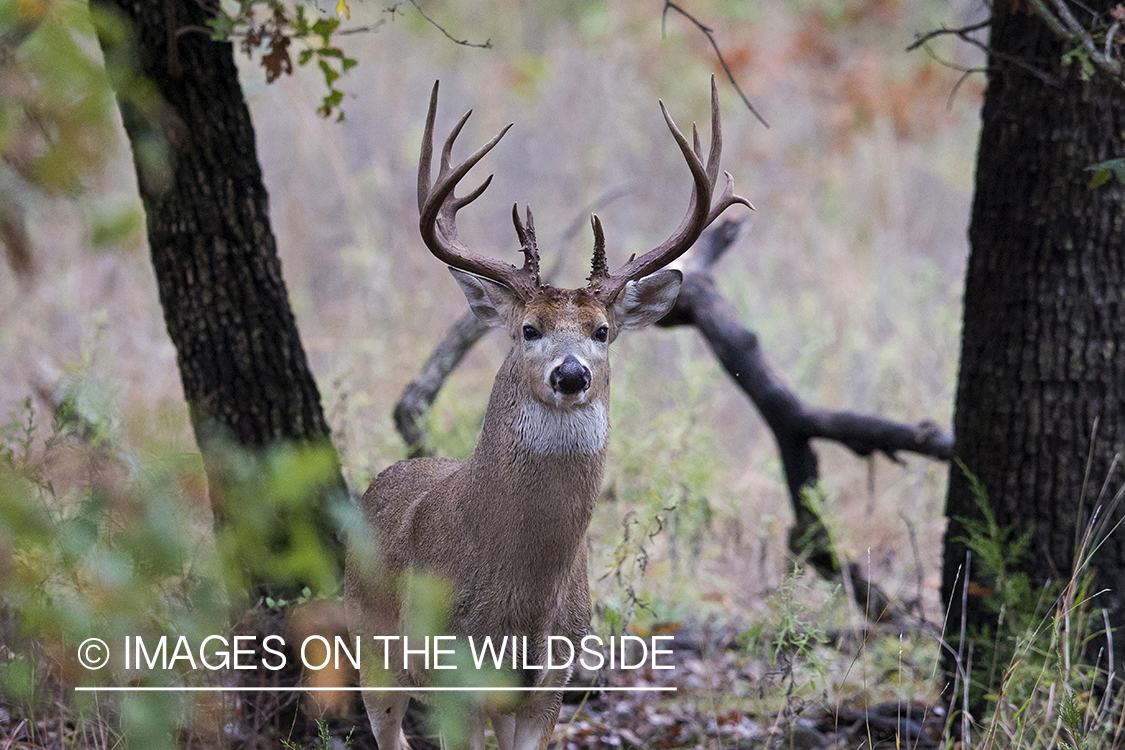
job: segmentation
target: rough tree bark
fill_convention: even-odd
[[[310,585],[339,579],[344,550],[330,519],[330,505],[344,496],[344,483],[330,442],[318,392],[302,346],[281,273],[249,112],[242,94],[231,44],[214,42],[206,32],[207,11],[203,3],[189,1],[145,2],[137,0],[96,0],[96,8],[126,19],[130,35],[126,43],[102,35],[109,71],[126,58],[155,89],[159,101],[147,112],[119,92],[118,100],[134,156],[164,320],[176,349],[181,381],[207,474],[217,526],[244,509],[229,502],[233,461],[253,461],[256,452],[280,444],[313,445],[330,455],[323,483],[303,506],[286,508],[268,531],[257,531],[273,553],[285,553],[291,542],[288,523],[311,524],[326,554],[319,574],[298,572],[284,580],[273,580],[263,565],[250,571],[251,590],[283,597]],[[150,155],[153,143],[163,143],[168,165],[153,171]],[[232,443],[244,450],[233,460]]]
[[[287,611],[279,614],[260,604],[265,595],[295,600],[304,585],[332,589],[342,576],[344,549],[331,516],[334,504],[346,501],[346,489],[313,379],[290,306],[268,214],[268,198],[257,157],[254,131],[238,78],[231,43],[213,41],[206,29],[209,5],[195,0],[94,0],[94,6],[127,21],[128,38],[100,37],[111,77],[115,66],[127,65],[154,87],[158,100],[153,108],[138,105],[128,92],[118,91],[118,100],[133,152],[141,197],[145,208],[150,251],[167,329],[173,342],[194,432],[206,469],[217,530],[235,539],[233,565],[247,570],[250,593],[258,597],[260,606],[242,614],[234,629],[255,634],[285,632]],[[299,710],[296,694],[260,693],[240,701],[239,735],[231,738],[232,746],[256,746],[266,737],[283,733],[295,741],[317,736],[316,722]],[[315,487],[302,498],[275,504],[257,485],[244,487],[246,473],[265,481],[281,446],[317,450]],[[233,676],[244,686],[293,686],[301,679],[296,654],[289,654],[287,670],[271,674],[240,672]],[[302,564],[279,576],[274,562],[297,548]],[[346,720],[358,728],[355,747],[375,747],[365,721]],[[149,155],[155,142],[167,150],[167,167],[154,169]],[[311,552],[300,528],[311,528],[320,546],[319,555]],[[347,707],[360,716],[357,700]],[[260,559],[263,547],[273,556]]]
[[[1009,3],[994,3],[989,78],[983,107],[965,295],[963,343],[954,421],[958,457],[982,485],[999,527],[1012,529],[1011,539],[1030,534],[1028,553],[1008,562],[1012,569],[1025,572],[1036,589],[1049,582],[1065,583],[1071,575],[1077,540],[1101,500],[1110,499],[1122,483],[1122,470],[1112,460],[1125,449],[1125,187],[1116,181],[1092,190],[1089,165],[1125,154],[1125,99],[1112,83],[1097,77],[1081,81],[1077,63],[1066,68],[1060,60],[1068,50],[1039,19]],[[968,476],[954,465],[949,481],[943,583],[950,630],[955,634],[964,615],[969,630],[995,626],[1000,593],[977,555],[967,567],[966,519],[981,519]],[[1120,528],[1107,539],[1093,560],[1094,590],[1109,589],[1093,601],[1093,608],[1104,608],[1117,629],[1125,623],[1125,537]],[[1122,519],[1122,508],[1103,507],[1099,515],[1111,524]],[[1106,13],[1118,0],[1091,0],[1092,12]],[[1125,650],[1117,645],[1118,675],[1125,666]],[[1038,76],[1006,60],[1036,67]],[[1105,641],[1092,643],[1091,658]]]
[[[841,443],[861,457],[880,451],[895,461],[900,450],[947,461],[953,453],[953,437],[929,421],[910,426],[876,416],[809,406],[801,401],[767,362],[756,335],[742,324],[734,307],[717,292],[712,274],[713,267],[741,233],[741,221],[725,220],[704,234],[690,253],[684,268],[684,281],[676,305],[657,325],[664,327],[693,325],[708,343],[719,362],[759,410],[777,441],[796,519],[789,535],[789,546],[794,555],[805,560],[825,579],[840,580],[846,572],[854,598],[870,621],[904,624],[905,616],[855,562],[839,560],[826,525],[804,494],[819,482],[817,459],[811,440],[819,438]],[[425,416],[445,381],[471,347],[488,331],[469,311],[456,321],[427,361],[418,377],[407,386],[394,411],[395,422],[412,458],[427,454],[424,429]]]
[[[207,472],[217,521],[221,526],[230,442],[252,451],[281,443],[316,444],[330,451],[329,431],[288,300],[268,214],[268,198],[257,159],[254,131],[238,79],[231,43],[212,41],[206,32],[207,4],[191,1],[94,0],[98,8],[124,18],[131,29],[131,45],[102,37],[109,68],[125,54],[159,94],[158,116],[142,111],[118,92],[122,115],[133,150],[141,197],[145,207],[150,250],[168,333],[174,343],[186,401]],[[337,568],[342,566],[342,548],[327,517],[328,504],[345,488],[338,468],[307,510]],[[167,148],[167,170],[154,174],[145,149],[161,140]],[[301,588],[301,580],[280,585],[258,578],[253,587],[279,593]],[[277,545],[287,543],[279,523]]]

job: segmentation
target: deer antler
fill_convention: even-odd
[[[418,183],[419,227],[423,241],[435,257],[452,267],[490,279],[506,286],[524,299],[529,299],[539,287],[538,270],[538,253],[535,247],[534,229],[528,212],[528,242],[516,216],[516,223],[526,260],[523,269],[472,253],[458,240],[455,223],[456,211],[480,197],[491,182],[492,174],[478,187],[463,197],[456,197],[454,189],[467,172],[496,145],[512,125],[507,125],[493,138],[455,167],[451,167],[450,158],[453,144],[472,112],[467,112],[452,130],[442,149],[438,176],[431,186],[431,166],[433,147],[433,135],[439,86],[436,81],[432,91],[419,162]]]
[[[661,245],[638,258],[632,258],[615,273],[608,273],[604,253],[604,239],[599,221],[594,216],[595,256],[589,287],[606,305],[612,302],[628,282],[650,274],[676,259],[689,249],[707,226],[732,205],[741,204],[753,209],[752,204],[745,198],[734,193],[733,178],[726,172],[726,186],[715,207],[711,206],[715,186],[718,176],[722,142],[720,116],[716,83],[713,75],[711,81],[711,144],[705,166],[698,131],[693,123],[693,145],[689,143],[672,119],[662,101],[660,107],[669,128],[687,162],[693,178],[693,191],[687,214],[673,235]]]

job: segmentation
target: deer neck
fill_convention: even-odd
[[[536,560],[549,567],[561,566],[569,569],[579,548],[584,549],[585,532],[590,522],[603,477],[608,433],[608,389],[604,389],[601,397],[579,407],[563,411],[542,404],[521,386],[520,364],[513,351],[506,358],[495,380],[479,442],[470,461],[469,481],[472,486],[470,493],[488,513],[474,513],[481,535],[503,534],[505,547],[520,555],[534,549]]]

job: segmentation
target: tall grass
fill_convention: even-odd
[[[980,512],[980,520],[966,519],[967,568],[975,559],[985,575],[995,578],[992,596],[987,597],[997,625],[987,630],[961,625],[958,644],[948,647],[957,654],[954,693],[962,695],[964,706],[951,706],[952,730],[964,746],[1037,748],[1117,748],[1125,746],[1125,690],[1118,669],[1121,659],[1104,599],[1117,596],[1117,592],[1092,590],[1094,554],[1123,523],[1114,519],[1125,496],[1125,486],[1107,498],[1105,485],[1085,523],[1076,523],[1076,544],[1072,568],[1066,580],[1039,589],[1018,568],[1028,546],[1027,537],[1013,539],[1010,530],[999,527],[991,513],[985,488],[970,474],[970,486]],[[988,714],[978,717],[968,715],[968,705],[988,705]]]

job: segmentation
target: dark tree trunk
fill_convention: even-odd
[[[1068,50],[1041,21],[1011,3],[993,3],[990,73],[983,109],[964,306],[963,344],[954,423],[957,456],[981,483],[999,528],[1010,528],[1009,542],[1030,534],[1026,554],[1007,561],[1009,578],[1025,572],[1034,591],[1048,583],[1061,587],[1070,579],[1079,537],[1089,523],[1100,497],[1108,503],[1122,483],[1122,467],[1111,467],[1114,455],[1125,450],[1125,187],[1116,181],[1092,190],[1089,165],[1125,154],[1125,95],[1103,78],[1081,81],[1077,62],[1066,68],[1060,60]],[[969,478],[960,467],[950,468],[942,595],[949,608],[948,631],[955,646],[963,613],[970,633],[995,627],[1003,580],[976,553],[969,566],[967,594],[963,585],[969,529],[962,519],[981,519]],[[1096,612],[1104,608],[1118,629],[1125,623],[1125,534],[1119,527],[1093,557],[1094,591],[1109,589],[1092,602]],[[1093,10],[1106,12],[1118,0],[1091,0]],[[978,649],[973,664],[991,661],[991,655]],[[1111,523],[1122,518],[1121,506],[1109,510]],[[1124,665],[1125,649],[1117,647],[1116,659]],[[1097,657],[1097,641],[1088,656]]]
[[[314,524],[336,567],[342,559],[341,547],[327,519],[328,505],[344,487],[315,385],[291,311],[268,215],[268,198],[257,159],[254,132],[238,79],[231,43],[211,41],[206,25],[206,4],[192,0],[96,0],[95,7],[126,19],[131,30],[129,43],[101,36],[111,77],[125,59],[156,88],[155,103],[119,89],[118,94],[126,130],[132,143],[141,196],[146,210],[149,242],[167,329],[173,342],[195,434],[204,459],[218,525],[239,512],[225,501],[241,500],[228,484],[232,443],[246,450],[237,460],[252,460],[257,449],[284,443],[320,446],[331,455],[323,484],[295,514]],[[302,586],[299,579],[278,587],[258,573],[250,573],[254,588],[279,591]],[[287,531],[278,527],[269,538],[272,547],[285,548]],[[166,149],[165,166],[154,165],[152,154],[162,143]]]

